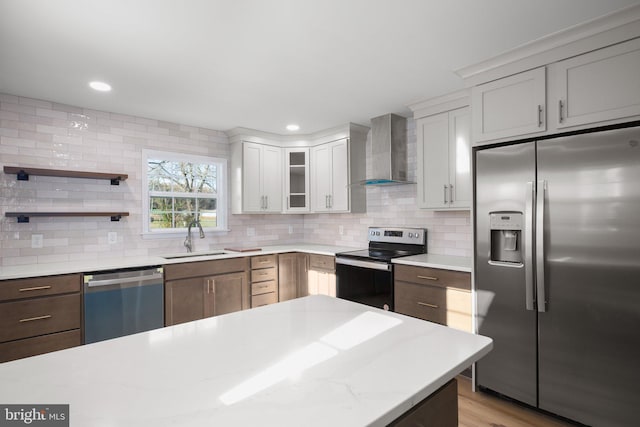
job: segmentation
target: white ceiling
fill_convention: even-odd
[[[299,133],[309,133],[350,122],[368,125],[370,118],[390,112],[410,115],[406,104],[463,88],[462,81],[453,71],[559,30],[639,2],[631,0],[0,0],[0,92],[221,130],[242,126],[286,135],[285,125],[294,121],[301,126]],[[113,91],[107,94],[91,91],[86,83],[98,79],[111,83]]]

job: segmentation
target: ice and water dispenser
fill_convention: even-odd
[[[523,264],[523,254],[522,250],[523,236],[523,214],[520,212],[490,212],[490,239],[491,243],[490,252],[490,262],[497,263],[506,263],[514,265]]]

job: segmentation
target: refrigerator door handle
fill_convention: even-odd
[[[536,279],[537,301],[537,308],[538,312],[546,312],[546,306],[547,304],[545,292],[545,266],[544,262],[545,258],[544,249],[544,222],[545,200],[547,189],[547,181],[541,179],[538,183],[538,188],[536,202]]]
[[[526,186],[525,215],[525,229],[524,244],[525,260],[524,264],[525,270],[525,282],[526,304],[526,310],[533,311],[535,302],[534,294],[533,261],[533,229],[534,225],[533,206],[535,195],[534,183],[530,181]]]

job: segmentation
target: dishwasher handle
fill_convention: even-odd
[[[134,276],[122,277],[111,277],[107,279],[96,279],[96,276],[90,275],[84,275],[84,282],[87,288],[95,288],[104,286],[119,285],[134,283],[140,283],[141,285],[163,283],[163,272],[162,268],[157,268],[159,269],[149,270],[150,274],[146,274]]]

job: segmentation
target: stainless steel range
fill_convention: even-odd
[[[369,249],[336,253],[336,293],[337,297],[383,309],[388,310],[394,310],[393,275],[393,268],[392,259],[399,257],[427,253],[427,230],[422,228],[370,227],[368,233]]]

